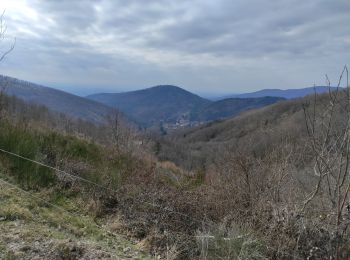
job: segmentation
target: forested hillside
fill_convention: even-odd
[[[271,97],[265,96],[267,97],[255,98],[230,98],[217,101],[210,104],[202,108],[192,112],[191,117],[192,120],[202,122],[208,122],[217,120],[224,119],[235,116],[242,112],[252,109],[254,109],[270,105],[280,101],[284,100],[284,98],[276,97]]]
[[[174,134],[165,138],[152,139],[134,131],[124,143],[115,136],[121,128],[126,133],[127,126],[105,129],[108,138],[115,141],[105,143],[92,133],[76,130],[64,131],[58,126],[52,125],[41,115],[43,110],[36,111],[34,106],[23,103],[17,106],[36,113],[21,114],[18,110],[11,110],[11,105],[24,101],[3,97],[0,138],[0,148],[15,154],[61,170],[57,171],[7,153],[1,153],[0,159],[3,179],[35,195],[48,194],[48,201],[67,210],[76,209],[93,218],[95,222],[116,236],[123,234],[136,241],[139,249],[154,255],[171,256],[176,259],[224,257],[233,259],[238,257],[259,259],[268,258],[328,258],[337,255],[338,259],[345,259],[349,256],[348,215],[348,189],[350,181],[347,168],[347,132],[348,100],[346,92],[340,90],[332,94],[310,96],[303,99],[280,102],[264,108],[249,111],[235,118],[202,126]],[[2,220],[7,224],[17,220],[26,225],[33,215],[21,206],[10,213],[0,212]],[[72,231],[75,238],[81,237],[80,231]],[[88,221],[83,225],[90,228],[95,224]],[[6,255],[11,253],[5,245]],[[29,245],[30,250],[34,250],[35,245]],[[56,114],[47,110],[46,114]],[[88,252],[81,246],[82,252]],[[116,251],[106,248],[111,253]]]
[[[282,251],[280,256],[288,259],[293,257],[323,259],[336,255],[341,260],[349,257],[348,239],[349,211],[348,213],[350,180],[347,163],[349,150],[348,121],[349,113],[348,90],[339,90],[332,94],[314,95],[301,99],[278,103],[258,110],[252,110],[230,120],[212,123],[189,130],[182,131],[159,141],[158,156],[163,160],[170,160],[189,170],[201,169],[205,174],[205,182],[216,191],[212,199],[227,210],[225,216],[234,223],[242,223],[243,227],[249,222],[266,239],[270,239],[268,244],[276,246]],[[283,250],[289,253],[283,256]]]
[[[0,260],[93,260],[97,259],[168,260],[350,260],[350,91],[349,70],[345,64],[339,76],[338,65],[347,63],[350,58],[349,45],[350,1],[241,0],[197,1],[112,1],[72,1],[0,0]],[[295,86],[314,86],[300,89]]]
[[[231,117],[250,109],[262,107],[282,100],[285,98],[273,97],[247,98],[230,98],[221,100],[214,102],[203,98],[179,87],[167,85],[162,85],[141,90],[122,93],[104,93],[91,95],[86,98],[100,102],[104,104],[115,108],[123,112],[136,122],[145,127],[154,128],[160,126],[172,129],[184,128],[215,120],[218,120]]]
[[[0,90],[10,96],[14,96],[32,104],[42,105],[47,107],[53,111],[65,114],[76,119],[80,119],[97,124],[106,124],[108,120],[108,117],[116,113],[115,110],[110,107],[104,105],[69,93],[52,88],[42,86],[22,80],[1,75],[0,76]]]
[[[175,86],[165,85],[141,90],[122,93],[106,93],[96,94],[88,96],[89,99],[100,102],[115,108],[119,109],[128,115],[137,122],[138,122],[146,126],[158,125],[161,121],[168,122],[175,122],[183,116],[189,117],[189,113],[194,109],[200,109],[211,102],[194,94]]]

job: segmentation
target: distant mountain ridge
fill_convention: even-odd
[[[103,93],[86,96],[90,99],[110,106],[119,109],[134,120],[146,126],[148,126],[162,122],[175,122],[180,117],[184,115],[188,116],[191,111],[200,109],[211,103],[210,101],[183,89],[179,87],[170,85],[161,85],[145,89],[120,93]]]
[[[332,92],[334,90],[337,88],[333,87],[329,88],[328,86],[314,86],[316,87],[311,87],[296,89],[288,89],[284,90],[280,89],[265,89],[254,92],[249,93],[237,94],[230,95],[222,97],[223,98],[255,98],[268,96],[273,97],[281,97],[287,99],[299,98],[315,93],[323,93],[328,92],[330,88]]]
[[[164,123],[168,125],[175,124],[179,126],[188,126],[194,123],[198,123],[221,119],[236,115],[241,112],[249,109],[258,108],[283,100],[283,98],[275,97],[251,98],[250,99],[238,98],[227,99],[214,102],[201,97],[179,87],[170,85],[160,85],[153,87],[135,91],[120,93],[103,93],[86,96],[90,99],[118,109],[136,121],[147,127],[158,125]]]
[[[15,96],[27,102],[37,104],[43,105],[54,111],[63,113],[74,118],[78,118],[98,124],[107,123],[107,118],[110,114],[115,113],[115,109],[94,101],[81,97],[56,89],[43,86],[29,82],[6,76],[0,75],[0,90],[3,89],[6,94],[10,96]]]
[[[205,122],[228,118],[236,115],[247,110],[259,108],[284,100],[304,96],[315,92],[320,93],[328,91],[328,87],[322,87],[287,90],[272,89],[268,89],[246,94],[233,95],[234,97],[213,101],[203,98],[179,87],[170,85],[161,85],[145,89],[120,93],[102,93],[90,95],[85,98],[81,97],[59,90],[17,79],[0,75],[0,90],[3,86],[7,95],[13,95],[27,102],[43,105],[54,111],[63,113],[74,118],[78,118],[98,124],[107,123],[108,116],[119,110],[125,114],[128,118],[143,127],[162,127],[163,123],[166,127],[173,129],[180,127],[191,126]]]

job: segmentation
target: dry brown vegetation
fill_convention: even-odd
[[[347,259],[350,253],[349,242],[350,207],[349,194],[350,185],[349,172],[349,89],[340,90],[327,94],[311,96],[301,99],[284,102],[254,111],[250,111],[230,120],[214,123],[174,135],[167,139],[160,141],[159,157],[165,160],[171,160],[191,171],[200,170],[205,176],[201,192],[205,200],[204,205],[215,208],[212,216],[209,210],[205,210],[205,216],[214,223],[225,223],[224,236],[229,236],[230,228],[242,230],[251,234],[263,244],[265,256],[270,258]],[[206,257],[222,257],[220,248],[215,248],[213,254]],[[216,244],[215,236],[206,242]]]
[[[335,92],[283,102],[261,109],[247,112],[235,118],[210,124],[152,141],[124,125],[118,114],[112,119],[110,127],[83,126],[84,122],[71,121],[70,130],[63,130],[61,124],[50,123],[51,113],[44,117],[32,107],[15,99],[8,99],[5,111],[10,125],[33,140],[41,136],[46,141],[45,132],[55,131],[63,143],[68,141],[85,148],[73,155],[55,143],[40,142],[45,147],[51,143],[50,149],[39,149],[41,158],[46,158],[46,162],[70,172],[96,181],[108,189],[86,186],[70,179],[58,179],[57,192],[68,194],[73,190],[76,194],[83,194],[86,204],[84,208],[96,217],[96,221],[109,225],[114,232],[123,232],[137,239],[144,249],[155,255],[159,254],[170,259],[236,259],[346,259],[350,258],[349,213],[349,190],[350,140],[349,136],[350,110],[348,89]],[[152,154],[152,148],[159,158],[160,162]],[[28,115],[28,121],[22,120],[24,115]]]

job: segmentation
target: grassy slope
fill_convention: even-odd
[[[114,219],[119,221],[117,232],[127,235],[142,242],[142,248],[153,255],[165,254],[168,247],[180,242],[186,245],[186,252],[190,254],[196,254],[195,242],[193,235],[197,228],[187,221],[183,221],[182,215],[176,215],[162,208],[170,208],[191,215],[192,209],[192,201],[186,201],[182,194],[182,183],[178,176],[183,174],[179,168],[155,163],[150,159],[141,158],[130,153],[110,148],[88,141],[83,138],[61,133],[43,127],[37,128],[34,122],[28,125],[20,120],[15,121],[11,117],[0,121],[0,148],[4,149],[31,159],[53,166],[70,173],[100,184],[117,192],[113,193],[108,190],[97,188],[79,181],[74,181],[70,178],[63,178],[62,174],[56,175],[52,170],[0,152],[0,165],[5,171],[6,175],[12,182],[28,191],[37,192],[40,197],[46,198],[52,202],[73,201],[75,205],[79,205],[83,211],[103,222],[110,223],[115,227]],[[185,178],[184,182],[196,183],[196,176],[189,178]],[[151,207],[150,203],[155,201],[162,207]],[[191,238],[190,243],[182,237]],[[172,182],[176,182],[176,185],[168,185]],[[51,215],[60,215],[57,211]],[[175,236],[171,231],[176,231]],[[67,207],[66,202],[62,206]],[[21,238],[21,242],[27,241]],[[53,195],[48,196],[47,192]]]
[[[81,183],[72,183],[68,180],[64,181],[58,178],[53,171],[26,161],[1,153],[0,158],[0,221],[0,259],[8,257],[18,256],[18,259],[30,259],[34,256],[39,256],[40,259],[74,256],[85,259],[108,258],[131,258],[140,259],[145,257],[137,251],[134,245],[117,234],[113,237],[106,232],[117,224],[112,221],[112,225],[101,228],[94,221],[109,222],[117,216],[106,216],[97,219],[98,209],[94,213],[93,189]],[[132,162],[125,156],[107,156],[110,152],[97,145],[72,136],[64,135],[50,131],[41,131],[12,124],[2,121],[0,127],[0,147],[31,159],[40,161],[46,164],[55,166],[88,179],[95,182],[104,183],[108,182],[111,188],[116,188],[120,183],[121,172],[127,173],[133,169]],[[47,205],[41,201],[33,199],[26,193],[15,189],[1,182],[2,179],[7,179],[12,183],[31,193],[71,212],[79,212],[73,216],[57,208]]]
[[[29,196],[25,193],[0,181],[0,231],[2,235],[0,237],[0,258],[15,259],[50,259],[54,258],[65,259],[90,259],[107,258],[118,259],[122,258],[143,259],[147,259],[147,257],[138,251],[136,245],[117,234],[109,234],[107,225],[102,228],[97,225],[92,217],[82,214],[72,214],[46,204]],[[59,205],[70,212],[79,212],[78,201],[71,199],[56,199],[54,194],[50,194],[49,189],[34,193],[36,197],[43,197]]]

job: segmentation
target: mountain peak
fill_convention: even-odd
[[[132,119],[144,125],[150,125],[168,121],[175,122],[180,117],[184,115],[189,115],[194,108],[201,108],[210,103],[210,101],[192,93],[177,86],[169,85],[158,85],[145,89],[128,92],[110,94],[104,93],[87,96],[88,98],[119,109],[125,113],[131,116]]]
[[[180,90],[178,89],[185,90],[180,87],[173,85],[157,85],[150,88],[153,89],[173,89]]]
[[[143,90],[165,92],[182,93],[187,93],[192,95],[196,95],[178,86],[172,85],[158,85],[151,87]]]

